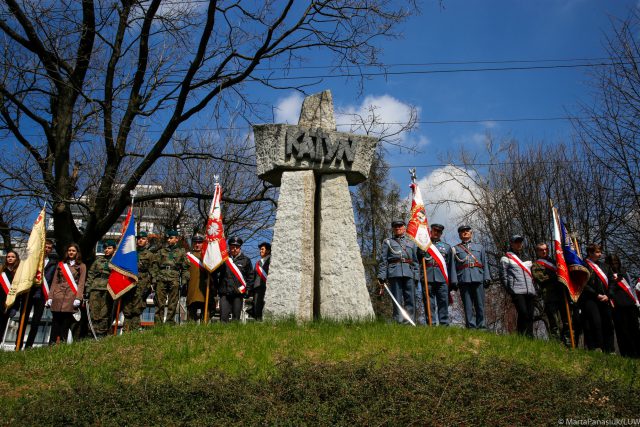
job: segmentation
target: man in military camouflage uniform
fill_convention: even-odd
[[[471,227],[466,225],[458,227],[458,231],[461,242],[452,248],[457,276],[457,280],[464,308],[466,328],[486,329],[484,313],[485,287],[490,286],[491,280],[485,249],[481,244],[471,243],[472,231]]]
[[[87,274],[85,291],[89,296],[89,305],[92,324],[95,332],[98,337],[107,335],[110,329],[110,323],[113,306],[113,300],[107,289],[108,281],[111,271],[109,267],[109,263],[115,251],[116,243],[112,240],[108,240],[104,242],[104,255],[97,256]]]
[[[415,298],[416,288],[415,283],[418,278],[419,272],[417,253],[417,246],[413,241],[405,237],[406,227],[404,221],[398,220],[392,222],[393,236],[395,237],[386,239],[383,243],[381,259],[379,265],[378,279],[381,284],[387,282],[389,283],[390,290],[398,302],[408,313],[411,319],[415,321]],[[408,323],[404,318],[395,303],[393,305],[393,317],[399,323]]]
[[[154,277],[156,281],[155,296],[155,304],[156,308],[154,322],[157,326],[163,323],[165,307],[167,309],[166,320],[166,324],[175,324],[175,316],[180,290],[180,283],[186,284],[189,279],[189,269],[190,263],[187,258],[185,249],[178,245],[178,232],[170,229],[167,233],[167,246],[158,250],[157,255],[158,275]]]
[[[140,231],[137,236],[138,274],[138,280],[135,287],[122,296],[124,320],[124,331],[136,330],[140,328],[140,317],[146,306],[146,297],[155,285],[155,278],[158,268],[155,253],[148,249],[148,234],[144,231]]]
[[[425,258],[428,285],[432,320],[432,324],[438,324],[442,326],[449,326],[449,319],[448,308],[449,306],[449,291],[457,289],[457,277],[453,260],[453,253],[450,245],[441,240],[441,237],[444,229],[443,225],[435,223],[431,225],[431,239],[432,243],[442,255],[445,262],[444,268],[445,268],[449,278],[449,284],[440,269],[436,261],[426,252],[419,249],[418,254],[420,261]],[[420,262],[421,271],[420,280],[424,283],[424,271],[422,270],[423,264]],[[425,303],[425,313],[427,309]]]
[[[566,345],[570,345],[570,340],[565,302],[566,287],[558,281],[556,263],[549,257],[549,246],[545,243],[538,243],[535,248],[537,259],[532,265],[531,271],[534,281],[538,285],[544,306],[544,311],[549,329],[549,337],[562,342]]]

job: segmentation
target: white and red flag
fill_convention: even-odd
[[[202,252],[202,266],[210,272],[215,270],[229,259],[227,244],[225,239],[221,213],[220,203],[222,192],[222,187],[216,182],[213,200],[210,209],[206,227],[206,234]]]

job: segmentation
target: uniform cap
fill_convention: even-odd
[[[243,242],[244,241],[240,238],[235,236],[229,238],[228,243],[230,245],[238,246],[242,246]]]
[[[146,238],[148,237],[148,233],[145,231],[140,231],[137,235],[136,237],[139,238]]]
[[[406,225],[404,221],[402,220],[395,220],[391,222],[392,227],[398,227]]]
[[[116,246],[116,242],[114,240],[110,239],[103,241],[103,245],[106,249],[106,247],[114,247]]]
[[[467,225],[462,225],[458,227],[458,233],[459,233],[466,230],[471,230],[472,228],[471,226]]]
[[[445,227],[441,224],[436,223],[432,224],[431,223],[431,228],[436,229],[442,231],[443,231]]]
[[[204,241],[204,237],[200,235],[197,235],[193,237],[192,241],[195,243],[200,243]]]
[[[259,244],[258,247],[259,248],[265,247],[266,249],[270,251],[271,249],[271,244],[267,242],[263,242]]]
[[[167,230],[166,232],[166,236],[169,237],[176,237],[178,236],[178,232],[175,230]]]
[[[524,239],[521,235],[517,234],[515,234],[510,237],[510,241],[511,243],[519,241],[523,241]]]

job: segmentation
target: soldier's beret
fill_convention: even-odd
[[[166,236],[169,237],[176,237],[178,236],[178,232],[175,230],[167,230],[166,232]]]
[[[510,241],[511,243],[519,241],[523,241],[524,239],[521,235],[515,234],[510,237]]]
[[[243,241],[241,238],[234,236],[230,238],[229,237],[228,244],[231,245],[238,246],[242,246],[243,242]]]
[[[265,247],[267,250],[271,250],[271,244],[267,242],[263,242],[259,244],[258,247],[259,248]]]
[[[193,237],[192,241],[195,242],[202,242],[204,241],[204,237],[200,235],[197,235]]]
[[[445,227],[443,225],[436,223],[430,225],[432,229],[436,229],[442,231],[443,231]]]
[[[139,238],[146,238],[148,237],[148,233],[145,231],[140,231],[137,235],[136,237]]]
[[[458,233],[463,232],[461,231],[471,230],[472,228],[471,226],[467,225],[463,225],[458,227]]]
[[[115,247],[116,245],[116,244],[115,240],[110,239],[103,241],[103,245],[106,249],[106,247]]]
[[[406,225],[404,221],[402,220],[395,220],[391,222],[392,227],[398,227]]]

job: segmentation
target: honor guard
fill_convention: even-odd
[[[416,283],[419,273],[417,249],[416,244],[405,236],[406,226],[403,220],[392,221],[393,237],[384,240],[382,248],[382,254],[379,265],[378,280],[382,283],[389,282],[390,290],[396,300],[408,313],[411,318],[415,321],[415,303]],[[399,323],[408,323],[398,308],[394,303],[393,308],[394,319]]]
[[[453,253],[450,245],[440,239],[444,229],[443,225],[435,223],[431,225],[431,241],[440,253],[445,263],[442,267],[429,253],[418,249],[419,259],[425,258],[426,269],[430,303],[430,307],[432,315],[432,324],[438,324],[442,326],[449,326],[449,315],[448,311],[449,303],[449,292],[453,290],[457,289],[457,277],[453,260]],[[447,279],[441,270],[443,269],[447,272],[449,280],[449,284],[447,284]],[[424,283],[424,271],[421,271],[420,280]],[[426,300],[425,302],[425,313],[426,311]],[[420,264],[422,270],[422,261]]]
[[[140,231],[136,237],[136,246],[138,258],[138,280],[135,287],[122,296],[124,320],[124,331],[136,330],[140,328],[140,319],[143,312],[146,307],[146,297],[155,286],[155,278],[158,274],[157,257],[148,247],[148,233],[145,231]]]
[[[178,245],[178,233],[174,230],[170,230],[166,232],[167,242],[167,246],[160,249],[157,254],[158,271],[158,275],[156,279],[155,300],[156,311],[155,312],[154,324],[158,325],[163,323],[165,308],[166,308],[166,324],[175,324],[175,317],[180,291],[181,282],[186,283],[189,279],[189,269],[190,263],[187,258],[185,249]]]
[[[188,316],[189,320],[198,321],[203,319],[204,315],[204,309],[205,305],[208,271],[200,266],[192,262],[190,268],[190,274],[187,292],[187,300]],[[192,241],[193,247],[191,254],[200,261],[202,258],[202,246],[204,239],[202,236],[194,236]],[[211,318],[212,307],[215,307],[213,293],[210,291],[209,302],[209,316],[206,318]],[[212,282],[209,280],[209,286],[212,287]]]
[[[229,262],[225,263],[222,267],[216,270],[216,279],[218,294],[220,297],[220,318],[221,322],[229,322],[231,316],[231,320],[240,320],[240,316],[244,297],[247,291],[246,286],[239,280],[239,274],[243,278],[246,284],[250,284],[255,280],[253,266],[251,260],[242,252],[241,247],[243,243],[242,239],[238,237],[232,237],[228,240],[229,252]],[[229,264],[233,263],[238,270],[233,271]]]
[[[110,321],[113,307],[113,300],[107,288],[109,277],[111,273],[109,263],[116,249],[116,243],[112,240],[106,240],[104,243],[103,255],[97,256],[87,274],[87,285],[85,291],[88,295],[90,313],[91,319],[95,334],[99,337],[104,336],[109,332]]]
[[[458,231],[461,242],[452,248],[458,284],[464,308],[466,327],[469,328],[486,329],[484,314],[484,307],[485,293],[484,288],[490,286],[491,280],[485,250],[483,246],[479,244],[470,242],[473,234],[471,227],[467,225],[458,227]]]

